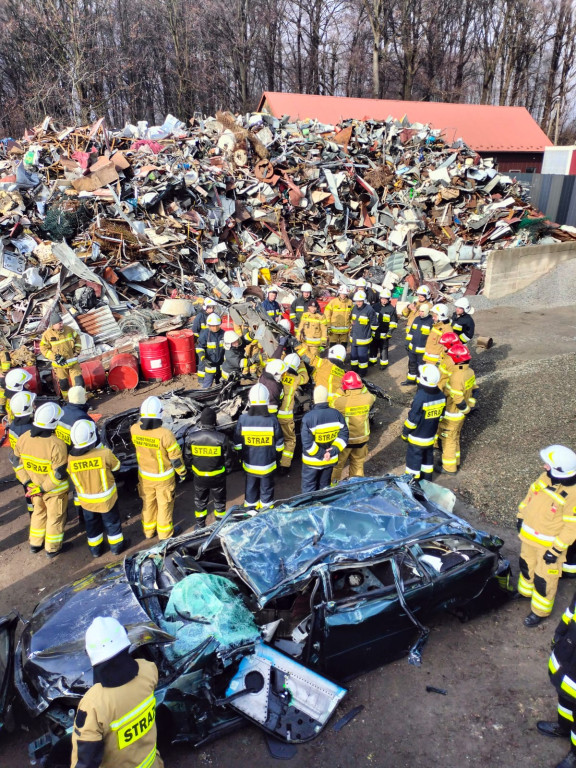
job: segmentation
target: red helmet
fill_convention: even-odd
[[[460,343],[455,343],[451,348],[447,349],[447,353],[452,359],[456,364],[463,363],[468,361],[472,358],[468,349],[464,344]]]
[[[454,345],[460,342],[459,336],[455,332],[451,331],[443,334],[440,339],[439,343],[443,346],[449,349]]]
[[[363,385],[362,381],[359,375],[355,371],[351,371],[346,373],[342,379],[342,388],[344,391],[357,389],[361,389]]]

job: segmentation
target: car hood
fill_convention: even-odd
[[[346,482],[333,489],[298,496],[273,509],[224,529],[220,534],[222,546],[231,564],[256,595],[261,606],[309,578],[314,569],[321,565],[348,561],[361,562],[376,557],[401,544],[425,537],[433,532],[461,533],[494,550],[503,543],[496,538],[477,531],[468,523],[435,504],[418,488],[395,475]]]
[[[92,684],[92,668],[85,650],[85,632],[95,616],[112,616],[126,627],[133,649],[154,642],[171,642],[174,638],[161,630],[149,617],[139,603],[128,581],[124,563],[114,563],[62,588],[43,599],[36,608],[21,637],[18,663],[23,666],[24,677],[39,698],[39,709],[45,708],[46,704],[62,696],[81,696]]]

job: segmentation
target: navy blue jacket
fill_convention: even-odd
[[[277,322],[282,318],[282,309],[280,305],[276,300],[270,301],[266,298],[261,305],[266,314],[273,320]]]
[[[419,385],[403,428],[402,438],[419,447],[428,447],[433,445],[439,422],[443,414],[446,403],[446,399],[438,387],[430,387]]]
[[[250,474],[263,476],[272,473],[277,467],[276,459],[278,454],[282,452],[284,448],[283,435],[277,417],[268,413],[267,406],[252,406],[248,413],[243,413],[238,420],[234,436],[234,448],[242,453],[242,463],[244,471]]]
[[[378,328],[378,318],[373,308],[369,304],[365,303],[360,310],[355,304],[351,316],[351,327],[350,336],[352,344],[365,345],[370,343]]]
[[[376,337],[383,339],[390,335],[395,328],[397,328],[397,313],[395,307],[390,302],[384,306],[379,302],[373,305],[373,308],[378,318],[378,330],[376,333]]]
[[[224,331],[220,328],[217,332],[207,329],[201,332],[197,344],[197,351],[201,362],[210,363],[217,366],[221,365],[224,359],[225,350],[223,341]]]
[[[473,319],[469,314],[465,313],[459,317],[454,311],[451,324],[453,331],[458,334],[459,338],[463,343],[467,343],[473,338],[475,330],[475,323]]]
[[[312,296],[306,299],[301,295],[292,302],[290,310],[290,319],[297,328],[304,313],[308,311],[310,303],[314,300]]]
[[[70,432],[73,425],[80,420],[94,421],[88,414],[88,404],[78,405],[70,403],[66,403],[63,407],[63,414],[55,431],[56,436],[65,442],[69,447],[71,444]]]
[[[419,315],[417,315],[410,328],[411,338],[408,345],[409,350],[416,353],[423,354],[425,350],[427,340],[430,334],[431,329],[434,324],[431,314],[423,318]]]
[[[229,442],[227,436],[215,428],[199,425],[195,430],[186,436],[186,445],[190,448],[192,470],[197,477],[214,478],[221,476],[222,482],[225,482],[226,462]]]
[[[346,447],[349,436],[348,428],[343,415],[334,408],[330,407],[328,403],[319,403],[303,416],[301,427],[302,459],[304,464],[312,467],[321,468],[337,463],[339,453]],[[330,458],[324,458],[326,450],[330,450]]]
[[[206,322],[207,318],[207,313],[202,309],[195,315],[192,326],[192,330],[197,340],[201,332],[207,328]]]

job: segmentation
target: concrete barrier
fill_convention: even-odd
[[[489,299],[498,299],[521,290],[562,263],[576,258],[576,242],[566,242],[553,244],[529,246],[492,251],[488,254],[483,294]]]

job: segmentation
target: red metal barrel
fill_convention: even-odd
[[[144,377],[146,381],[169,381],[172,377],[172,372],[169,347],[166,337],[157,336],[148,339],[139,343],[140,364]]]
[[[321,314],[322,313],[324,313],[325,308],[328,303],[331,299],[331,297],[326,297],[328,298],[320,298],[316,299],[319,305]]]
[[[222,316],[222,326],[221,326],[223,331],[234,331],[234,323],[231,318],[230,315],[226,314]]]
[[[25,370],[32,375],[32,379],[28,383],[27,388],[32,392],[36,394],[41,394],[42,390],[42,383],[37,366],[24,366],[24,370]]]
[[[85,390],[94,390],[103,388],[106,384],[106,372],[99,358],[87,361],[83,362],[80,365],[85,385]]]
[[[108,376],[108,384],[113,391],[122,391],[136,388],[139,382],[139,369],[138,362],[134,355],[127,353],[123,353],[112,356]]]
[[[167,332],[167,337],[174,375],[184,375],[196,372],[194,333],[189,329],[188,329]]]

